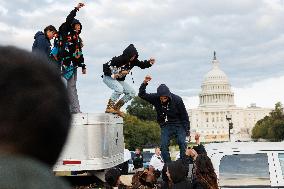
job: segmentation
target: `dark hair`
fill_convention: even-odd
[[[57,33],[57,29],[52,25],[48,25],[50,26],[45,27],[44,32],[45,36],[47,33],[47,31],[52,31]]]
[[[121,172],[119,170],[115,168],[112,168],[108,170],[105,175],[105,180],[109,186],[110,185],[112,187],[113,187],[117,186],[117,182],[120,176],[121,176]]]
[[[57,70],[46,58],[33,53],[10,46],[6,47],[0,46],[0,111],[0,150],[9,153],[14,153],[32,157],[41,161],[51,166],[55,163],[64,144],[69,130],[71,117],[67,92],[64,84]]]
[[[197,181],[198,182],[204,187],[202,188],[213,189],[218,189],[217,176],[214,170],[214,168],[210,158],[205,154],[200,154],[199,156],[198,154],[195,164],[195,169],[196,167],[195,173]]]

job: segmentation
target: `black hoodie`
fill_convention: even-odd
[[[151,67],[152,65],[149,60],[139,61],[138,58],[139,55],[134,45],[132,44],[130,44],[123,52],[123,54],[117,57],[113,57],[112,60],[111,60],[103,65],[103,69],[104,75],[109,76],[113,75],[111,67],[115,67],[119,69],[119,71],[126,70],[130,71],[134,66],[137,66],[143,69]],[[126,76],[125,74],[125,76],[118,78],[117,79],[117,80],[122,81],[124,81]],[[132,61],[129,60],[135,55],[135,59]]]
[[[187,180],[187,170],[183,163],[180,161],[175,161],[173,162],[172,162],[167,165],[173,185],[172,189],[186,189],[191,188],[191,185],[189,180]]]
[[[189,132],[190,127],[188,114],[184,105],[182,98],[170,92],[169,88],[164,84],[161,84],[157,89],[157,93],[146,93],[146,86],[149,84],[142,83],[139,89],[139,97],[140,97],[145,100],[152,104],[155,108],[157,113],[157,121],[162,127],[165,123],[172,124],[170,123],[177,124],[175,123],[182,124],[185,128],[187,133],[188,132]],[[162,105],[160,100],[160,96],[166,96],[170,98],[166,107]]]
[[[74,8],[67,17],[65,22],[59,27],[59,56],[60,60],[62,60],[64,65],[69,66],[71,62],[72,62],[75,67],[78,66],[84,68],[85,68],[84,59],[82,52],[82,41],[78,34],[80,34],[82,29],[82,25],[79,21],[79,20],[75,19],[76,13],[79,10],[76,8]],[[79,32],[74,31],[74,28],[75,24],[80,24],[81,28]]]

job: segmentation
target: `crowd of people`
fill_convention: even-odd
[[[105,179],[107,183],[107,188],[127,188],[131,189],[138,188],[151,188],[174,189],[218,189],[218,183],[217,176],[214,169],[213,165],[210,159],[207,155],[206,151],[204,147],[200,142],[200,135],[196,133],[195,137],[196,145],[186,148],[185,154],[181,157],[175,161],[170,161],[165,163],[161,155],[161,151],[159,147],[155,147],[155,153],[150,160],[149,167],[145,168],[143,165],[143,157],[140,150],[136,149],[133,159],[133,161],[135,172],[134,176],[132,178],[132,185],[128,186],[123,183],[120,178],[122,173],[117,168],[113,168],[108,171],[105,176]]]

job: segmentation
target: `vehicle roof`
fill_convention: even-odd
[[[250,151],[248,150],[257,151],[284,151],[284,142],[227,142],[223,143],[215,143],[205,144],[206,151],[210,153],[211,152],[239,151]]]

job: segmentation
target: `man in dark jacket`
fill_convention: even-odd
[[[40,31],[37,32],[34,37],[34,42],[32,48],[32,52],[39,53],[47,57],[49,57],[51,49],[51,45],[50,40],[54,38],[54,36],[57,32],[56,28],[54,26],[50,25],[44,29],[44,32]]]
[[[58,57],[57,57],[59,61],[62,66],[63,75],[67,81],[67,88],[69,95],[71,105],[70,110],[71,108],[71,113],[80,113],[80,107],[79,102],[76,85],[77,77],[77,67],[82,67],[82,74],[86,74],[86,66],[84,63],[84,58],[82,52],[82,41],[79,35],[82,29],[82,25],[76,18],[75,20],[76,12],[85,5],[83,3],[79,3],[70,13],[66,18],[66,22],[61,25],[59,29],[58,44]]]
[[[143,69],[151,67],[155,63],[155,59],[151,58],[149,60],[139,61],[138,58],[138,53],[136,49],[132,43],[123,51],[123,54],[117,57],[114,57],[108,62],[103,65],[103,70],[104,74],[103,77],[103,81],[108,87],[114,91],[111,96],[108,102],[107,107],[105,113],[116,113],[122,117],[125,115],[120,110],[121,107],[135,96],[135,92],[133,88],[129,84],[125,82],[126,75],[130,73],[131,69],[135,66],[137,66]],[[118,99],[123,93],[125,94],[119,101]]]
[[[146,87],[151,79],[151,76],[146,76],[144,81],[141,85],[139,89],[139,97],[147,101],[152,104],[155,108],[157,113],[157,120],[160,125],[161,129],[161,146],[162,156],[165,162],[166,163],[171,161],[169,151],[169,146],[171,138],[175,137],[180,149],[180,157],[183,158],[185,154],[186,144],[185,140],[189,133],[190,128],[189,125],[189,118],[185,107],[182,98],[170,92],[169,88],[165,84],[161,84],[157,89],[157,93],[149,93],[151,94],[146,93]]]

